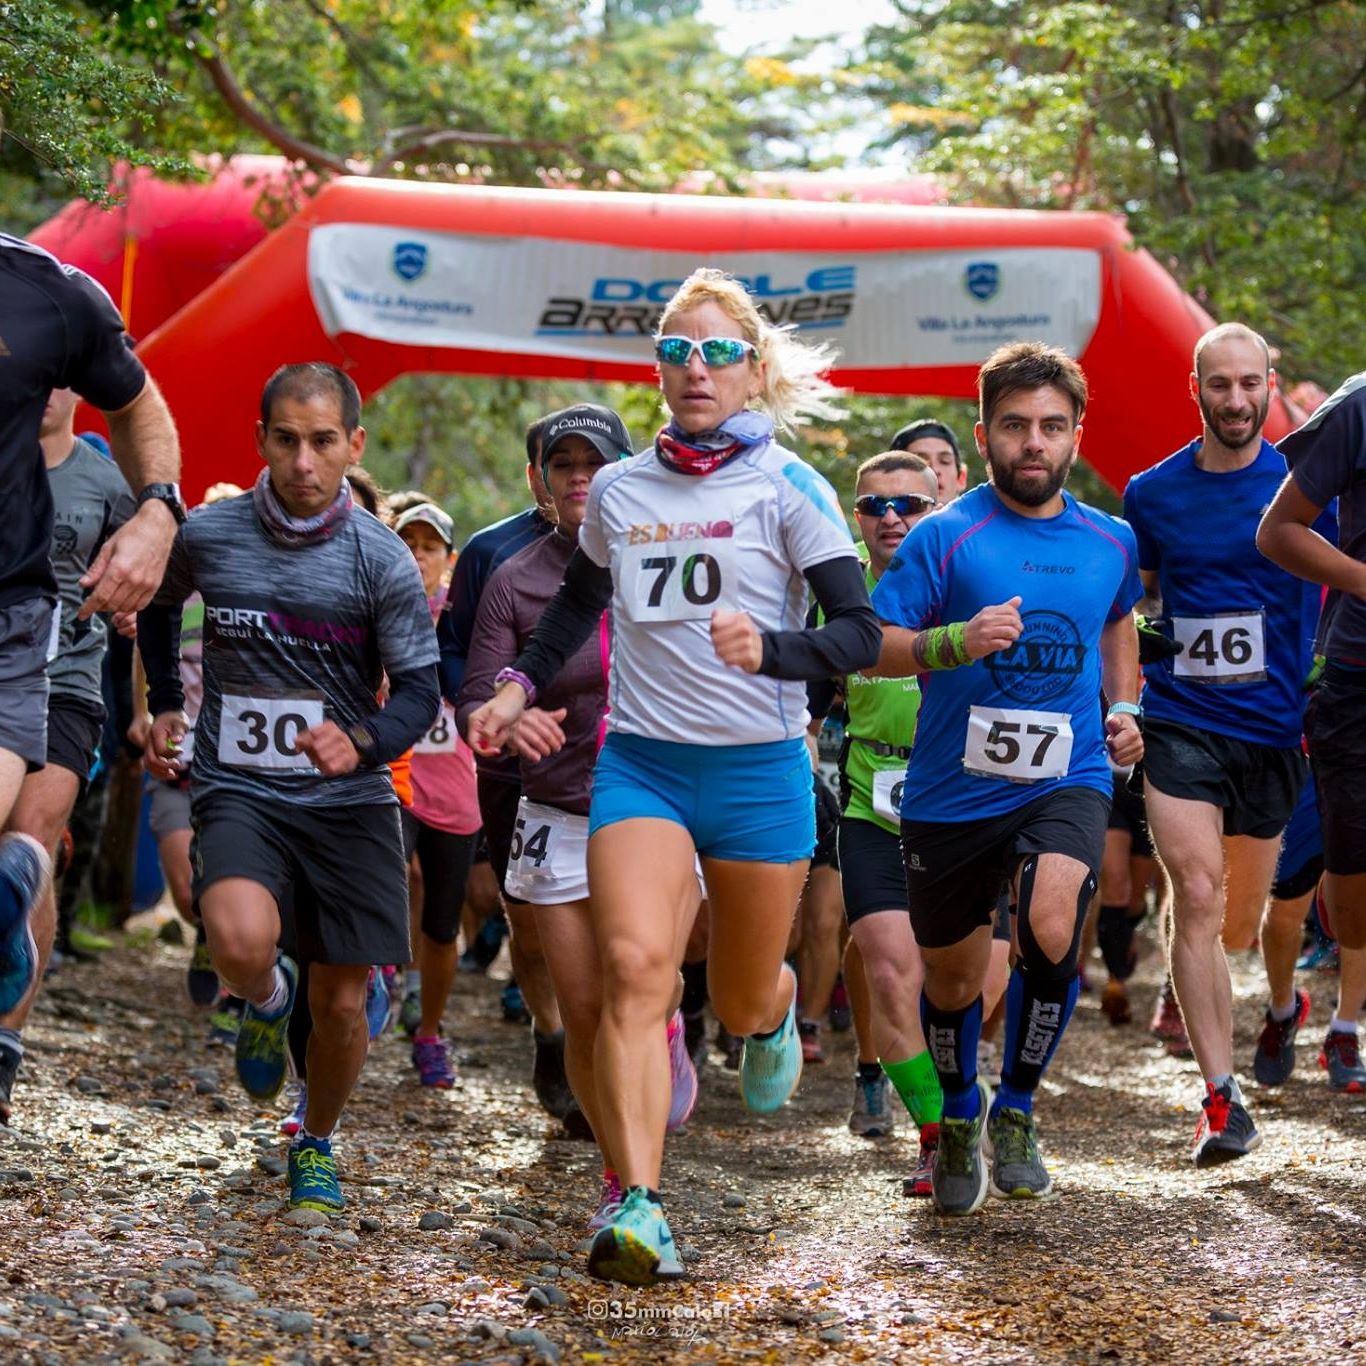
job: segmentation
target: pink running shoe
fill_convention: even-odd
[[[418,1071],[421,1086],[439,1089],[449,1089],[454,1085],[455,1075],[449,1057],[445,1041],[439,1037],[425,1038],[415,1037],[412,1046],[412,1060]]]
[[[618,1175],[614,1172],[609,1175],[604,1174],[598,1206],[588,1222],[587,1228],[593,1232],[609,1226],[613,1221],[622,1200],[623,1194]]]
[[[698,1080],[695,1067],[687,1048],[682,1011],[676,1011],[669,1021],[667,1028],[670,1067],[671,1099],[666,1129],[666,1133],[674,1133],[685,1125],[693,1112],[698,1097]]]

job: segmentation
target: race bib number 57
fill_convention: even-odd
[[[686,542],[657,542],[626,547],[621,558],[620,591],[632,622],[662,622],[710,619],[713,610],[736,605],[738,567],[734,539],[712,538]]]
[[[1004,709],[973,706],[970,711],[963,761],[966,770],[980,775],[1027,783],[1062,777],[1068,772],[1073,742],[1069,713]]]
[[[299,734],[321,724],[325,717],[322,697],[255,697],[225,694],[222,699],[218,751],[218,760],[222,765],[266,770],[313,771],[313,762],[307,755],[295,752],[294,745]]]

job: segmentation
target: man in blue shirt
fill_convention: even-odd
[[[984,1098],[975,1071],[994,908],[1003,885],[1011,889],[1020,953],[1008,987],[1003,1081],[986,1123],[994,1150],[989,1184],[1002,1197],[1043,1197],[1052,1187],[1037,1147],[1032,1098],[1075,1006],[1080,928],[1097,881],[1110,802],[1110,758],[1122,766],[1141,758],[1143,741],[1137,725],[1138,643],[1131,609],[1141,596],[1133,535],[1122,522],[1076,501],[1062,489],[1077,453],[1088,389],[1079,367],[1064,352],[1035,342],[998,349],[979,372],[981,418],[974,433],[991,479],[917,525],[906,537],[871,596],[886,627],[878,674],[925,674],[919,722],[902,794],[902,842],[912,923],[926,968],[921,1015],[945,1099],[933,1184],[934,1205],[944,1214],[972,1214],[986,1198],[989,1178],[981,1156]],[[1003,580],[1019,591],[1002,603]]]
[[[1255,552],[1257,523],[1284,476],[1284,462],[1261,434],[1275,382],[1264,339],[1240,324],[1225,324],[1205,334],[1195,348],[1190,387],[1203,419],[1202,436],[1129,481],[1123,510],[1136,535],[1145,590],[1160,598],[1177,653],[1147,669],[1145,795],[1153,842],[1174,883],[1172,978],[1207,1089],[1191,1155],[1202,1167],[1240,1157],[1261,1143],[1233,1071],[1231,987],[1223,944],[1250,944],[1267,905],[1283,831],[1294,809],[1306,769],[1301,747],[1304,683],[1310,667],[1317,596]],[[1273,1001],[1254,1067],[1260,1080],[1275,1084],[1290,1074],[1295,1033],[1308,1013],[1308,997],[1292,989],[1290,1001]]]

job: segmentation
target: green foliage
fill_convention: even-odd
[[[153,72],[108,59],[116,38],[114,25],[93,12],[47,0],[20,0],[16,3],[0,3],[0,137],[22,149],[20,156],[6,156],[0,172],[7,179],[28,180],[32,188],[14,185],[15,202],[36,199],[44,176],[63,182],[73,193],[104,203],[110,163],[133,158],[166,173],[183,174],[189,169],[180,158],[147,149],[139,137],[147,113],[173,102],[172,89]]]
[[[1361,229],[1366,190],[1366,62],[1366,9],[1345,0],[1140,0],[1125,3],[970,0],[898,0],[901,23],[872,31],[860,75],[885,110],[880,147],[904,147],[917,168],[942,174],[959,201],[1045,209],[1094,209],[1125,212],[1132,231],[1218,318],[1246,320],[1283,352],[1281,368],[1331,386],[1362,363],[1366,333],[1359,304],[1359,281],[1366,276],[1366,244]]]

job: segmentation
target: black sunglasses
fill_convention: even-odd
[[[927,495],[919,494],[910,494],[887,496],[868,494],[856,498],[854,505],[855,511],[860,515],[882,519],[890,507],[901,518],[925,513],[937,505],[937,500]]]

